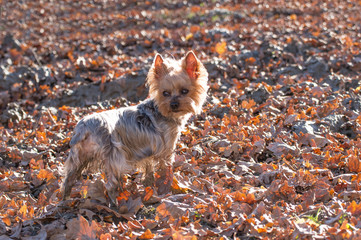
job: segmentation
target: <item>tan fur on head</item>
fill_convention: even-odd
[[[154,99],[158,105],[160,112],[165,116],[175,118],[179,118],[190,113],[199,114],[206,97],[208,88],[207,84],[208,78],[208,73],[203,65],[191,50],[181,60],[176,60],[167,58],[163,59],[158,53],[148,74],[147,81],[149,88],[150,97]],[[179,108],[175,110],[170,107],[173,100],[179,102]],[[163,92],[168,92],[170,96],[165,96]],[[189,91],[184,95],[184,91]]]

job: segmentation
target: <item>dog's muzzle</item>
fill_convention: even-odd
[[[179,107],[179,102],[176,100],[174,100],[170,102],[170,106],[173,111],[178,109]]]

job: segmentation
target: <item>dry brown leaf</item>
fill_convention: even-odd
[[[93,239],[97,239],[97,235],[100,231],[100,227],[98,225],[95,221],[92,221],[90,225],[88,222],[83,216],[79,215],[78,218],[74,218],[67,223],[66,226],[67,226],[66,235],[67,239],[87,239],[91,240]]]

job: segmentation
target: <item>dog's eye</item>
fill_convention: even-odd
[[[181,92],[181,94],[185,95],[190,91],[187,89],[182,89]]]
[[[170,95],[171,94],[167,91],[164,91],[163,94],[164,97],[169,97]]]

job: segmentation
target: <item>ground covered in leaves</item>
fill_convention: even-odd
[[[342,239],[361,237],[361,161],[360,157],[361,65],[361,1],[208,1],[116,1],[24,1],[0,1],[0,211],[0,239],[153,239],[231,239],[306,239],[317,238]],[[116,210],[109,208],[101,175],[87,175],[73,190],[71,199],[66,201],[59,200],[60,170],[69,152],[69,142],[75,125],[85,114],[135,104],[148,96],[144,85],[145,77],[156,52],[179,58],[192,48],[209,71],[209,97],[202,114],[191,119],[177,146],[172,193],[161,197],[139,183],[140,173],[128,177],[125,181],[126,187],[119,197],[120,207]]]

